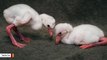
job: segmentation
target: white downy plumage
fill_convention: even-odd
[[[37,30],[43,27],[41,26],[44,25],[47,29],[51,37],[53,35],[52,30],[54,28],[55,24],[55,19],[51,16],[44,13],[45,14],[40,14],[39,16],[38,12],[37,12],[31,7],[25,4],[17,4],[15,5],[8,7],[10,8],[5,9],[3,13],[4,13],[4,16],[6,20],[10,25],[9,24],[6,28],[6,30],[8,34],[11,39],[12,43],[16,46],[21,48],[25,46],[26,45],[16,42],[16,41],[13,36],[10,32],[12,32],[9,30],[13,29],[21,38],[23,40],[26,42],[28,40],[29,42],[29,39],[24,37],[23,36],[21,33],[19,33],[17,29],[15,28],[19,26],[30,25],[32,29]]]
[[[14,5],[6,9],[5,9],[3,13],[4,13],[4,16],[6,20],[8,23],[12,23],[16,26],[18,26],[26,24],[30,24],[32,28],[36,30],[37,28],[37,30],[41,28],[42,26],[42,24],[46,26],[47,28],[47,25],[50,25],[51,28],[53,28],[55,24],[55,20],[52,16],[45,14],[41,14],[39,15],[34,9],[29,6],[25,4],[16,4],[18,5]]]
[[[60,41],[61,38],[61,42],[65,43],[66,44],[74,44],[79,45],[88,44],[95,43],[100,41],[100,39],[104,37],[104,35],[103,31],[99,28],[93,25],[88,24],[84,24],[77,26],[73,28],[72,25],[71,25],[67,23],[59,23],[61,24],[57,24],[55,28],[55,32],[57,36],[56,37],[56,43],[57,45]],[[58,37],[59,34],[60,37]]]

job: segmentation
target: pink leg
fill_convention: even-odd
[[[22,44],[16,41],[11,32],[11,29],[14,29],[12,28],[16,26],[13,24],[10,25],[6,27],[6,31],[12,42],[12,44],[20,48],[24,48],[22,47],[26,46],[26,44]]]
[[[85,49],[89,48],[100,45],[106,45],[107,43],[107,38],[103,37],[104,38],[100,38],[100,41],[95,43],[89,44],[84,45],[80,46],[80,48]]]
[[[27,43],[30,42],[31,39],[23,36],[18,30],[17,27],[14,27],[13,29],[16,33],[21,39],[22,40]]]

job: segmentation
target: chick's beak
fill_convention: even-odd
[[[56,37],[55,44],[58,45],[61,41],[61,35],[59,33]]]
[[[51,38],[53,35],[53,29],[49,27],[48,28],[48,32]]]

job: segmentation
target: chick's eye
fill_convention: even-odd
[[[60,32],[59,34],[61,35],[63,33]]]
[[[50,27],[50,25],[47,25],[47,27]]]

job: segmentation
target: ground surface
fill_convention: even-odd
[[[35,31],[31,29],[28,27],[19,28],[20,31],[26,36],[31,38],[32,40],[26,47],[21,49],[14,46],[12,44],[9,38],[6,33],[5,28],[8,25],[5,20],[2,14],[2,11],[6,8],[14,4],[21,3],[25,3],[31,6],[40,13],[44,13],[44,12],[53,16],[54,16],[57,22],[58,23],[63,22],[67,22],[73,25],[74,26],[85,23],[90,24],[91,24],[95,25],[99,27],[104,31],[106,37],[107,35],[107,1],[105,0],[10,0],[1,0],[0,3],[0,30],[3,32],[0,32],[0,53],[7,53],[5,52],[13,53],[15,54],[15,58],[12,59],[15,60],[107,60],[107,45],[105,46],[99,46],[89,49],[83,50],[85,49],[80,49],[79,46],[72,45],[60,44],[56,46],[54,43],[54,39],[50,39],[45,28],[42,29],[38,31]],[[18,37],[13,33],[17,40],[18,41],[22,43],[22,41],[18,39]],[[10,59],[0,59],[1,60],[12,60]]]

